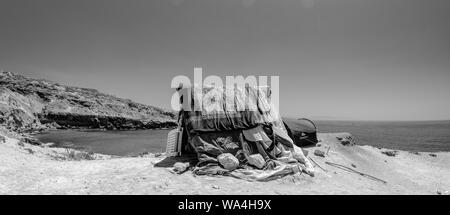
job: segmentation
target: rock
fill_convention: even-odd
[[[396,151],[383,151],[382,154],[384,154],[388,156],[394,157],[399,153]]]
[[[0,135],[0,143],[5,143],[6,142],[6,138],[4,136]]]
[[[352,163],[351,166],[354,168],[356,168],[356,165]]]
[[[346,134],[343,134],[343,136],[340,136],[336,137],[340,142],[342,145],[347,146],[351,146],[355,145],[355,141],[352,135],[348,133],[344,133]]]
[[[212,185],[212,188],[215,189],[219,189],[221,188],[217,185]]]
[[[49,142],[47,143],[42,143],[41,146],[44,147],[51,147],[55,145],[55,143]]]
[[[341,144],[344,145],[349,145],[352,143],[348,140],[346,139],[342,139],[344,140],[341,140]]]
[[[183,173],[183,172],[187,171],[190,165],[189,162],[184,163],[180,162],[176,162],[173,167],[174,167],[173,170],[174,171],[179,174]]]
[[[314,155],[322,157],[325,157],[325,152],[321,150],[318,149],[314,151]]]
[[[42,145],[42,142],[37,139],[36,138],[25,135],[25,136],[21,138],[21,142],[22,141],[29,144],[34,145]]]
[[[435,154],[429,154],[429,156],[433,157],[437,157],[437,155]]]
[[[48,128],[53,129],[60,129],[63,127],[61,126],[57,123],[55,122],[51,122],[53,123],[47,124],[47,126]]]
[[[136,103],[130,100],[120,98],[102,93],[96,90],[76,87],[62,86],[56,83],[49,81],[29,78],[9,72],[0,72],[0,117],[0,124],[13,131],[30,131],[53,128],[89,128],[126,129],[144,129],[170,127],[176,126],[176,113],[159,108]]]
[[[231,171],[235,169],[239,166],[239,160],[231,154],[229,153],[224,153],[220,155],[217,158],[220,164],[226,169]]]
[[[265,165],[266,163],[264,159],[261,154],[253,154],[248,157],[248,163],[253,166],[257,167],[258,169],[262,169]]]

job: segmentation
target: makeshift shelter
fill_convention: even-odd
[[[198,162],[193,172],[199,175],[227,175],[248,180],[265,181],[300,172],[304,172],[313,176],[313,168],[301,149],[297,147],[289,136],[286,128],[278,113],[270,102],[271,93],[269,87],[264,87],[226,88],[209,86],[184,88],[178,91],[182,94],[180,99],[182,106],[180,113],[180,125],[182,129],[181,148],[181,153],[197,153]],[[225,168],[220,156],[225,154],[237,158],[238,164],[236,169]],[[229,162],[234,161],[230,157]]]

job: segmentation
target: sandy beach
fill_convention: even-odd
[[[276,194],[280,195],[305,194],[449,194],[450,186],[450,153],[446,152],[432,153],[412,153],[404,151],[397,151],[397,155],[389,156],[383,153],[389,150],[365,146],[344,146],[335,137],[340,134],[330,133],[319,134],[320,143],[318,147],[304,148],[312,159],[320,166],[315,167],[316,173],[314,178],[304,174],[291,175],[277,180],[266,182],[250,182],[229,177],[194,176],[190,171],[178,175],[171,172],[171,163],[179,160],[151,154],[141,157],[129,157],[115,158],[104,155],[93,155],[88,157],[95,160],[71,160],[67,158],[67,149],[35,146],[7,137],[0,144],[0,194],[187,194],[191,195],[204,194]],[[387,182],[386,184],[325,164],[326,161],[340,164],[383,180]],[[316,149],[328,151],[328,155],[321,157],[313,155]]]

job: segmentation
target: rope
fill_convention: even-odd
[[[325,172],[326,172],[328,171],[323,168],[316,162],[310,157],[308,157],[311,161]]]
[[[357,171],[353,169],[340,164],[329,162],[324,162],[329,165],[346,171],[355,173],[367,178],[387,184],[387,182],[383,180],[367,174]]]

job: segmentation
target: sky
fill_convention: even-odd
[[[100,91],[146,104],[170,108],[170,100],[174,90],[170,88],[171,80],[178,75],[185,75],[193,78],[194,67],[203,67],[203,76],[216,75],[223,77],[230,75],[280,76],[280,111],[283,116],[341,120],[450,120],[450,12],[450,1],[444,0],[205,0],[0,0],[0,68],[9,71],[35,78],[42,78],[68,85],[99,89]]]

